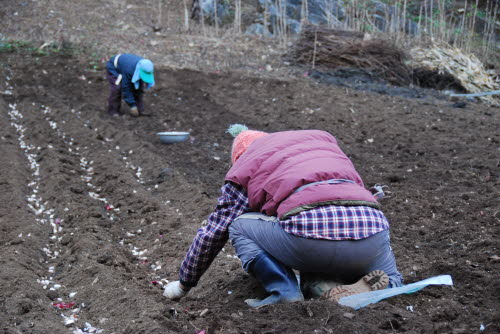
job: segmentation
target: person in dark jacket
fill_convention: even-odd
[[[110,94],[108,100],[108,114],[112,116],[117,116],[121,114],[120,110],[122,97],[130,108],[130,114],[135,117],[139,116],[144,110],[143,98],[144,88],[148,89],[154,86],[155,82],[154,77],[154,66],[151,61],[133,54],[119,54],[112,57],[106,64],[107,74],[107,79],[110,85]]]
[[[389,238],[389,223],[372,192],[365,188],[362,180],[351,161],[339,147],[335,138],[329,133],[318,130],[287,131],[272,133],[248,130],[244,125],[232,125],[227,131],[235,137],[232,148],[232,166],[225,177],[225,182],[215,210],[198,231],[181,265],[179,281],[171,282],[165,287],[164,296],[174,300],[181,298],[196,284],[229,238],[244,269],[259,281],[270,295],[263,300],[249,299],[245,301],[249,306],[256,307],[270,304],[300,301],[304,299],[304,295],[317,296],[336,301],[345,296],[402,285],[402,276],[397,269]],[[304,288],[307,280],[320,282],[311,292]],[[295,274],[294,269],[300,272],[300,285]]]

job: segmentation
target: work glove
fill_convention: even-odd
[[[140,116],[139,115],[139,111],[137,107],[138,106],[134,106],[130,108],[130,112],[131,116],[136,117]]]
[[[180,281],[175,281],[167,284],[164,290],[163,296],[164,296],[172,300],[178,300],[187,295],[188,291],[183,290],[181,287]]]

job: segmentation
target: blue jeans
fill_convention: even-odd
[[[243,269],[248,272],[248,268],[253,259],[261,252],[265,251],[282,263],[302,273],[315,273],[332,280],[346,284],[354,283],[368,273],[376,269],[383,270],[390,278],[390,287],[402,286],[402,276],[397,269],[395,259],[390,244],[389,231],[385,230],[367,238],[358,240],[341,240],[337,241],[305,238],[293,235],[284,231],[276,218],[257,213],[249,213],[242,215],[233,221],[229,228],[229,236],[237,255],[242,262]]]

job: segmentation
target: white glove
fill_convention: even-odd
[[[167,284],[164,290],[163,296],[173,300],[177,300],[180,299],[186,295],[187,295],[188,291],[181,290],[180,281],[175,281]]]

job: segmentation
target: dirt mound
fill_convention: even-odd
[[[498,109],[470,103],[465,109],[452,108],[446,100],[412,100],[323,85],[301,80],[272,80],[227,73],[207,73],[158,67],[156,87],[145,97],[151,117],[109,119],[105,114],[107,86],[103,73],[88,69],[89,59],[55,55],[46,56],[12,53],[0,55],[2,79],[0,83],[1,128],[0,193],[0,321],[2,333],[197,333],[204,330],[208,333],[381,333],[385,332],[442,333],[500,332],[498,311],[499,290],[498,273],[499,198],[498,149],[500,142]],[[315,300],[250,310],[243,301],[250,297],[261,297],[265,293],[241,268],[229,243],[194,290],[181,302],[172,302],[161,296],[161,284],[177,279],[178,267],[200,223],[214,207],[223,177],[229,166],[231,138],[224,132],[229,124],[238,122],[263,131],[319,128],[335,134],[343,150],[349,155],[368,186],[378,183],[387,184],[390,196],[381,203],[392,225],[392,246],[407,284],[439,274],[451,274],[455,287],[429,287],[418,293],[395,297],[356,311],[325,301]],[[190,130],[192,140],[174,145],[162,145],[153,133],[168,130]]]

